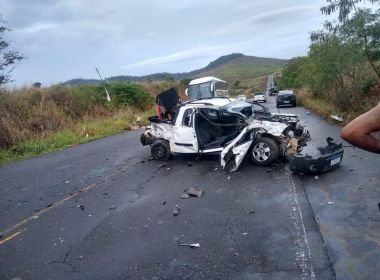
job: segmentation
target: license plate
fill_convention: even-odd
[[[289,103],[291,101],[284,101],[284,103]]]
[[[341,159],[339,156],[338,158],[332,159],[330,162],[330,166],[332,166],[340,163]]]

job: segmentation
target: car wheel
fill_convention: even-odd
[[[252,163],[253,163],[260,166],[266,166],[270,165],[278,158],[279,154],[279,147],[273,139],[265,137],[261,137],[263,138],[258,139],[253,143],[251,151],[251,159]]]
[[[170,149],[168,141],[164,140],[157,140],[152,144],[151,149],[151,154],[153,158],[153,159],[158,160],[164,161],[169,159],[171,154],[170,151]]]

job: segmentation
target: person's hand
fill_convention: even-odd
[[[379,104],[373,108],[369,111],[359,116],[344,127],[341,132],[341,137],[345,140],[353,145],[365,150],[376,153],[380,153],[380,140],[376,136],[380,131],[380,101]]]

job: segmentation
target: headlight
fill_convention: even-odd
[[[291,129],[287,134],[290,138],[293,138],[294,137],[294,133]]]

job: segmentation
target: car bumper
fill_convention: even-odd
[[[344,151],[341,143],[334,141],[330,138],[329,138],[327,146],[317,147],[310,146],[305,147],[301,153],[297,153],[296,155],[287,157],[289,160],[290,170],[297,173],[323,173],[338,168],[343,158]]]

